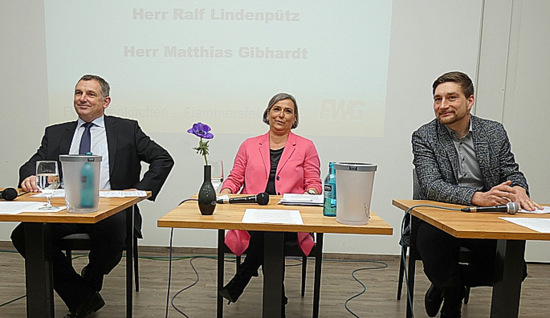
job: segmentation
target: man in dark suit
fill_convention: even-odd
[[[439,77],[433,84],[434,108],[436,118],[413,133],[412,140],[415,167],[420,187],[422,199],[426,199],[467,205],[490,206],[515,202],[522,208],[529,210],[539,209],[542,207],[529,198],[527,181],[514,159],[508,137],[502,124],[471,115],[470,111],[474,103],[474,87],[472,81],[466,74],[459,72],[449,72]],[[461,305],[466,286],[492,285],[493,272],[496,249],[496,240],[460,240],[424,222],[420,222],[417,231],[417,247],[424,265],[424,271],[432,284],[425,296],[425,305],[428,316],[433,317],[438,314],[442,301],[441,317],[461,317]],[[470,264],[466,267],[460,267],[458,260],[460,246],[467,246],[471,251]]]
[[[134,189],[152,191],[151,201],[155,199],[173,166],[174,162],[168,152],[148,137],[141,129],[136,121],[105,115],[105,109],[110,105],[109,85],[103,78],[93,75],[84,75],[76,84],[74,96],[74,106],[79,118],[75,121],[54,125],[47,127],[40,146],[36,153],[20,168],[20,187],[25,191],[39,191],[36,185],[35,172],[36,160],[59,160],[59,155],[90,151],[95,155],[101,155],[100,189],[111,189],[115,190]],[[103,307],[104,302],[99,293],[101,289],[104,275],[109,273],[120,261],[125,245],[126,232],[125,213],[121,212],[95,224],[89,225],[67,224],[52,224],[52,249],[54,288],[70,310],[66,318],[85,317]],[[65,258],[61,250],[56,247],[56,240],[73,233],[89,233],[92,243],[87,266],[78,274]],[[21,254],[25,256],[24,226],[20,223],[11,234],[13,244]],[[141,216],[138,211],[135,215],[136,234],[141,238]],[[141,161],[149,164],[148,170],[140,181]],[[80,143],[88,133],[88,148],[83,151]]]

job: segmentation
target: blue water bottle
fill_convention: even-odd
[[[81,183],[80,204],[81,208],[93,208],[95,201],[94,176],[95,178],[94,167],[91,162],[86,161],[82,167],[81,172]],[[90,151],[85,154],[88,156],[93,154]]]
[[[325,216],[336,217],[336,177],[335,173],[334,162],[329,162],[329,172],[324,182],[324,198],[323,215]]]

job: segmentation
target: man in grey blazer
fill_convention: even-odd
[[[514,159],[507,134],[502,124],[494,121],[482,119],[469,114],[474,102],[474,87],[472,81],[466,74],[459,72],[450,72],[442,75],[433,83],[434,109],[436,119],[418,129],[412,134],[413,161],[423,199],[468,205],[491,206],[515,202],[522,208],[529,210],[540,209],[540,205],[529,198],[527,181]],[[425,296],[425,305],[428,316],[433,317],[439,312],[442,301],[441,317],[461,317],[461,307],[465,286],[492,285],[493,272],[496,249],[496,240],[460,240],[424,222],[420,222],[417,231],[417,247],[424,265],[424,271],[432,284]],[[462,245],[468,247],[471,252],[471,263],[466,267],[461,267],[458,262],[459,249]]]
[[[61,154],[77,154],[83,150],[80,144],[88,128],[89,140],[86,150],[103,157],[100,169],[100,189],[111,189],[115,190],[134,189],[153,191],[150,200],[155,199],[173,166],[174,161],[167,151],[148,137],[140,128],[137,121],[110,116],[103,114],[111,101],[109,84],[101,77],[94,75],[84,75],[76,85],[74,95],[74,107],[79,120],[54,125],[47,127],[40,146],[36,153],[20,168],[20,187],[25,191],[38,191],[35,178],[36,160],[58,160]],[[126,232],[125,213],[121,212],[95,224],[51,224],[53,273],[54,288],[70,310],[66,318],[85,317],[101,308],[105,304],[99,293],[102,287],[103,276],[111,271],[120,261],[125,245]],[[80,275],[75,271],[56,244],[56,240],[73,233],[89,233],[92,245],[89,255],[89,262]],[[21,224],[14,229],[11,236],[13,244],[21,254],[25,256],[25,226]],[[141,237],[141,216],[136,206],[135,223],[137,236]],[[146,173],[141,178],[141,162],[145,162],[149,165]]]

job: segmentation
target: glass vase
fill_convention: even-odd
[[[198,204],[201,214],[206,215],[210,215],[214,212],[216,205],[216,192],[211,182],[211,165],[204,165],[204,179],[201,187],[198,194]]]

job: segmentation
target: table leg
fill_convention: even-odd
[[[223,318],[223,303],[224,299],[218,294],[223,287],[224,267],[224,255],[223,251],[224,246],[225,230],[220,229],[218,232],[218,261],[217,259],[218,267],[217,288],[216,292],[217,292],[217,318]]]
[[[126,297],[126,317],[130,318],[132,317],[133,289],[133,262],[134,240],[134,214],[135,204],[132,207],[125,210],[126,216],[126,225],[127,229],[126,244]]]
[[[50,243],[51,241],[51,227],[45,223],[24,223],[25,231],[25,252],[26,256],[25,261],[27,300],[27,318],[40,317],[54,317],[53,278]]]
[[[270,232],[266,231],[264,235],[264,258],[263,271],[264,275],[263,296],[263,318],[272,317],[280,318],[281,317],[284,268],[285,264],[284,253],[284,232]]]
[[[524,270],[524,263],[523,261],[525,249],[525,241],[519,240],[498,240],[495,267],[495,282],[493,286],[491,310],[491,317],[497,317],[501,318],[510,317],[518,317],[519,313],[519,307],[522,281]]]

